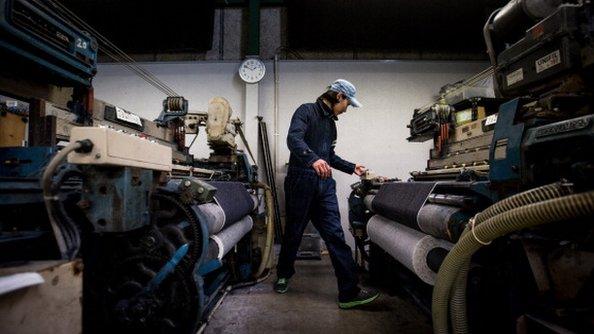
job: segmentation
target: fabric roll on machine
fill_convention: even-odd
[[[91,331],[123,330],[157,332],[193,332],[212,309],[229,283],[250,281],[262,274],[254,269],[268,266],[270,255],[254,257],[251,231],[258,216],[259,187],[240,181],[214,181],[194,175],[166,175],[179,167],[172,163],[170,147],[106,128],[88,128],[78,127],[72,129],[69,145],[60,152],[67,152],[85,142],[85,149],[75,148],[68,154],[66,168],[77,169],[77,174],[82,178],[79,205],[81,217],[74,221],[72,212],[47,210],[55,225],[65,225],[65,219],[88,230],[81,230],[79,240],[80,250],[71,248],[72,238],[67,232],[61,234],[66,248],[63,253],[73,257],[81,254],[85,265],[85,285],[84,302],[88,310],[85,326]],[[58,156],[53,159],[44,175],[52,175],[52,162],[62,157]],[[60,205],[51,199],[48,208]]]
[[[435,333],[569,333],[589,333],[594,331],[594,230],[591,223],[594,212],[594,139],[594,50],[594,9],[591,1],[533,0],[513,0],[490,16],[483,31],[492,67],[470,78],[443,88],[436,102],[415,110],[409,126],[409,141],[433,141],[426,169],[411,172],[411,180],[404,182],[368,174],[355,184],[349,200],[349,219],[361,265],[368,270],[372,281],[398,292],[407,292],[420,308],[431,314]]]
[[[379,215],[376,215],[367,222],[367,234],[372,241],[417,275],[422,281],[430,285],[434,285],[437,271],[446,253],[452,248],[452,244],[444,240],[435,238],[383,217]]]
[[[0,57],[11,61],[0,62],[0,211],[0,265],[3,271],[36,278],[34,285],[42,284],[47,294],[34,299],[12,295],[10,312],[3,315],[0,333],[17,333],[27,331],[21,320],[27,317],[27,323],[46,324],[46,332],[121,333],[195,333],[205,322],[223,295],[236,284],[252,284],[267,277],[273,263],[274,208],[271,188],[257,181],[256,169],[234,142],[241,122],[233,118],[229,102],[223,97],[212,98],[207,113],[189,113],[189,101],[130,60],[125,65],[167,96],[160,106],[155,106],[156,121],[145,119],[128,110],[94,98],[92,80],[97,70],[96,62],[98,49],[131,59],[91,27],[79,20],[58,1],[0,0]],[[206,127],[209,145],[214,152],[207,159],[198,159],[189,153],[185,135],[197,135],[200,127]],[[62,316],[50,317],[57,309],[72,317],[66,323]],[[60,273],[59,281],[43,280],[53,271]],[[49,312],[34,313],[26,311],[40,305]]]

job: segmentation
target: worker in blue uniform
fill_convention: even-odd
[[[287,139],[290,156],[288,172],[284,182],[286,201],[286,221],[285,232],[277,267],[277,279],[274,285],[275,292],[287,293],[289,280],[295,272],[294,264],[299,246],[305,229],[310,219],[325,242],[334,268],[339,290],[339,307],[346,309],[369,303],[376,299],[379,295],[375,290],[360,288],[356,268],[351,249],[346,243],[341,223],[336,191],[336,183],[332,176],[332,168],[351,174],[361,175],[366,171],[364,166],[346,161],[335,154],[337,134],[335,122],[341,114],[347,111],[348,106],[361,107],[359,101],[355,98],[356,92],[355,86],[346,80],[340,79],[332,83],[324,94],[319,97],[316,102],[301,105],[295,112],[292,118]]]

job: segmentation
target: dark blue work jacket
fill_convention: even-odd
[[[337,134],[335,122],[337,118],[333,114],[330,108],[320,100],[315,103],[302,104],[295,112],[292,118],[287,138],[287,144],[290,151],[289,170],[294,169],[308,169],[313,170],[312,165],[317,159],[322,159],[329,163],[331,167],[349,174],[353,173],[355,169],[355,164],[344,160],[335,154],[334,148],[336,144]]]

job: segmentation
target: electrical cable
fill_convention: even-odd
[[[41,180],[41,184],[43,191],[43,196],[49,221],[52,229],[62,258],[66,259],[70,259],[74,257],[77,247],[80,242],[77,228],[74,232],[71,227],[65,226],[56,219],[56,214],[54,202],[59,201],[59,197],[52,192],[52,178],[60,163],[66,158],[68,154],[76,150],[83,149],[88,149],[89,145],[81,140],[68,145],[57,153],[51,160],[44,171]],[[90,146],[92,149],[92,142]]]
[[[80,171],[71,167],[64,168],[60,167],[61,171],[57,173],[57,174],[53,180],[50,192],[53,193],[58,193],[59,200],[55,201],[52,201],[56,214],[57,221],[58,221],[63,225],[64,229],[67,233],[66,234],[72,245],[72,249],[71,253],[74,255],[77,254],[81,246],[80,230],[78,225],[70,216],[66,209],[62,195],[62,187],[66,181],[70,180],[73,176],[77,177],[80,176]]]
[[[63,5],[59,3],[53,2],[57,8],[57,9],[62,11],[66,15],[66,19],[70,18],[88,30],[92,33],[96,35],[98,41],[102,42],[106,48],[110,49],[115,52],[120,54],[126,60],[131,63],[135,63],[135,61],[110,41],[94,29],[83,20],[79,18],[76,14]],[[152,81],[159,86],[164,90],[168,92],[168,94],[177,95],[175,92],[157,78],[151,73],[141,67],[136,65],[138,71],[140,71],[139,75],[147,80]],[[100,50],[106,53],[105,50]],[[117,59],[113,60],[122,61]],[[112,55],[110,58],[114,58]]]
[[[148,79],[145,76],[139,69],[140,67],[132,65],[130,62],[126,62],[122,61],[119,57],[106,49],[102,49],[100,50],[113,60],[121,64],[137,75],[148,83],[168,96],[173,96],[172,93],[165,89],[160,86],[156,86]]]

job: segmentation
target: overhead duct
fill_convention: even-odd
[[[415,230],[393,221],[379,215],[375,215],[369,221],[367,227],[367,233],[372,241],[402,264],[412,271],[422,280],[427,284],[434,285],[436,277],[436,271],[433,269],[438,269],[438,265],[443,259],[445,255],[454,245],[444,240],[437,239],[431,236]]]

